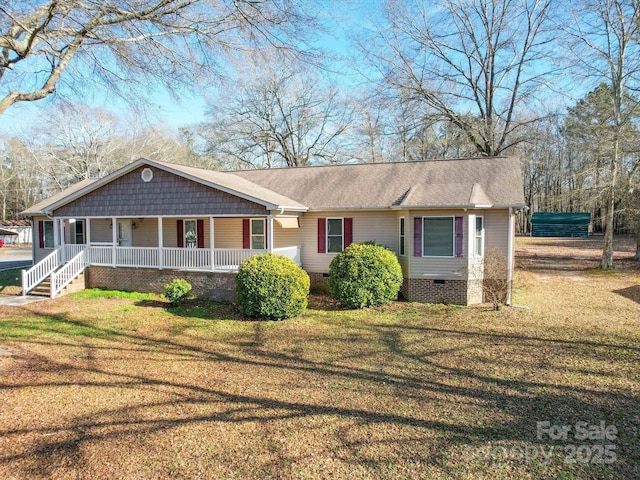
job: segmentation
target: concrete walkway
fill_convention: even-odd
[[[21,306],[32,303],[48,300],[48,297],[40,296],[28,295],[24,297],[16,295],[15,296],[5,295],[0,295],[0,306]]]

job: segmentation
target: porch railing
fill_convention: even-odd
[[[268,250],[262,249],[213,249],[213,263],[210,249],[192,248],[180,248],[166,247],[161,249],[157,247],[114,247],[110,245],[92,245],[87,248],[87,261],[89,265],[102,266],[148,268],[158,268],[207,271],[235,271],[243,261],[254,255],[264,253]],[[285,255],[300,264],[300,247],[295,246],[277,249],[273,252]]]
[[[230,271],[237,270],[240,264],[247,259],[257,254],[261,254],[266,252],[266,250],[236,249],[214,249],[215,265],[216,270]]]
[[[130,247],[115,247],[111,244],[91,244],[90,246],[82,245],[65,245],[57,249],[30,269],[22,271],[23,296],[51,275],[51,296],[56,295],[89,265],[119,267],[154,268],[207,271],[235,271],[243,261],[257,254],[264,253],[268,250],[236,249],[213,249],[213,259],[211,249],[185,248]],[[275,248],[274,253],[280,254],[292,259],[299,265],[301,260],[299,246]]]
[[[211,259],[210,250],[206,249],[190,248],[163,248],[163,268],[173,269],[211,270]]]
[[[87,249],[88,255],[88,261],[90,265],[103,266],[113,266],[113,256],[114,250],[112,246],[108,245],[92,245]]]
[[[60,249],[56,249],[51,253],[28,270],[22,270],[22,295],[24,296],[44,280],[63,263],[62,258],[64,252]]]
[[[87,258],[87,252],[83,248],[79,253],[69,260],[66,264],[56,271],[52,272],[50,278],[51,298],[55,298],[63,289],[83,272],[88,265]]]
[[[158,266],[158,262],[159,252],[157,248],[137,247],[119,247],[115,249],[116,255],[116,265],[123,265],[135,267],[153,267]]]
[[[63,255],[61,259],[61,264],[68,261],[75,257],[75,256],[86,248],[86,245],[82,244],[66,244],[60,247],[63,251]]]

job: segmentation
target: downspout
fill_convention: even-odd
[[[507,254],[507,291],[505,304],[510,307],[512,300],[512,284],[513,278],[514,256],[514,219],[513,208],[509,207],[508,231]]]

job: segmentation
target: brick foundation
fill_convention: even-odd
[[[216,301],[231,302],[235,300],[235,273],[219,272],[215,273],[135,268],[119,268],[90,266],[86,271],[86,288],[102,288],[149,293],[164,293],[165,285],[178,277],[187,280],[193,287],[192,294],[198,297]]]
[[[440,281],[432,279],[405,279],[401,288],[401,292],[404,298],[409,301],[429,303],[441,303],[465,305],[469,305],[469,298],[466,280],[448,280]]]
[[[198,297],[216,301],[234,302],[235,298],[235,273],[219,272],[214,273],[134,268],[116,268],[91,266],[86,271],[86,288],[102,288],[153,293],[163,293],[166,284],[177,278],[182,278],[188,281],[193,287],[192,294]],[[410,279],[404,278],[400,291],[402,298],[409,301],[429,303],[444,303],[466,305],[479,302],[477,297],[482,298],[482,288],[480,284],[473,285],[464,280],[444,280],[443,284],[433,279]],[[326,284],[328,278],[321,273],[308,273],[312,284]]]
[[[327,274],[319,273],[308,273],[310,280],[311,284],[317,283],[320,284],[326,284],[328,281],[328,276],[324,276]]]

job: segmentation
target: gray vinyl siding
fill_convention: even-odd
[[[468,244],[466,235],[468,231],[468,218],[466,213],[460,210],[422,210],[420,211],[411,211],[409,218],[408,238],[409,244],[408,253],[411,257],[409,263],[409,278],[418,278],[452,280],[462,280],[467,278],[467,264]],[[445,258],[435,257],[420,257],[414,256],[414,219],[417,217],[421,218],[431,216],[462,216],[464,220],[463,225],[463,230],[465,233],[463,244],[463,253],[462,257]]]
[[[79,217],[89,216],[122,217],[139,217],[151,215],[203,215],[221,214],[240,215],[266,214],[264,206],[209,187],[162,170],[153,168],[154,177],[151,182],[144,182],[141,178],[141,173],[144,167],[141,167],[54,211],[54,216]]]

